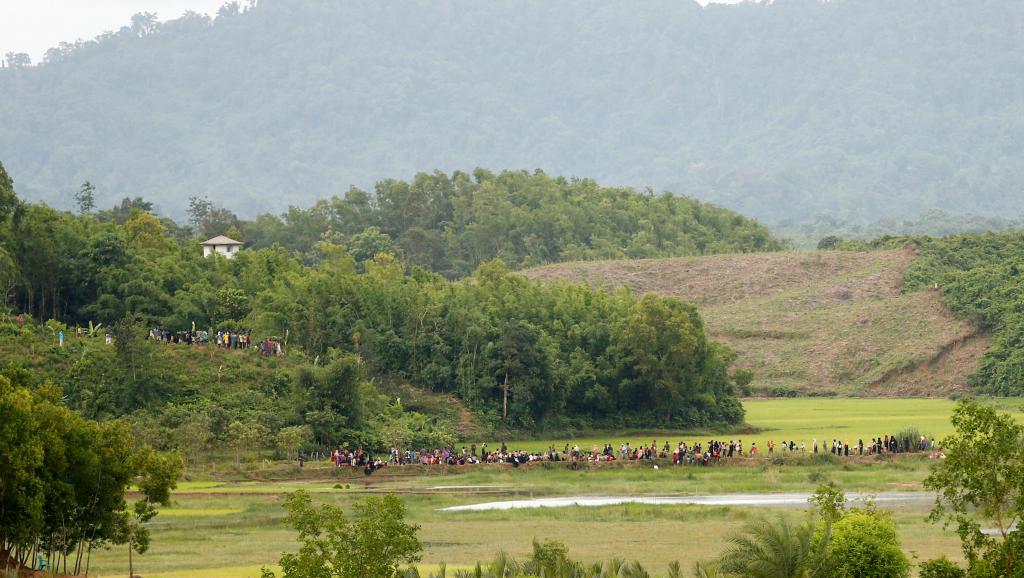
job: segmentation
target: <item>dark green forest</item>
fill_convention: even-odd
[[[307,262],[317,259],[316,247],[321,240],[345,244],[352,257],[362,262],[381,252],[395,254],[410,264],[453,277],[466,276],[482,263],[497,258],[516,269],[552,262],[576,260],[661,257],[779,250],[784,245],[763,226],[731,211],[682,197],[601,186],[591,179],[554,178],[540,172],[506,171],[496,174],[481,168],[471,172],[419,174],[409,182],[393,179],[378,182],[371,193],[353,187],[343,196],[319,201],[307,209],[292,208],[278,216],[263,213],[253,221],[239,221],[231,212],[204,199],[192,199],[190,217],[201,234],[213,236],[234,227],[244,239],[257,248],[279,245],[303,256]]]
[[[233,259],[203,257],[198,232],[148,213],[149,202],[136,198],[106,210],[90,211],[89,186],[79,192],[82,215],[20,201],[0,166],[0,312],[7,323],[0,342],[32,368],[63,386],[70,406],[95,420],[131,415],[172,432],[197,420],[223,439],[267,438],[291,427],[309,428],[309,439],[326,445],[341,439],[381,448],[391,440],[450,440],[442,419],[458,410],[409,412],[397,400],[402,384],[462,402],[489,431],[530,431],[597,426],[710,426],[741,423],[744,416],[728,371],[735,354],[709,339],[696,308],[675,299],[566,284],[543,285],[511,271],[497,256],[525,260],[532,254],[475,252],[472,273],[458,282],[397,258],[386,242],[370,250],[359,240],[369,234],[389,241],[387,234],[370,228],[350,237],[339,231],[315,235],[316,229],[274,220],[284,235],[312,231],[315,240],[305,255],[271,242],[265,220],[238,225],[264,235],[265,247],[242,251]],[[665,234],[663,250],[740,249],[750,232],[769,245],[775,243],[760,226],[730,213],[672,197],[651,197],[519,172],[490,178],[523,183],[519,194],[562,195],[586,223],[601,203],[621,204],[595,216],[621,217],[624,230],[645,215],[658,222],[649,229]],[[269,372],[257,375],[229,357],[216,362],[186,345],[157,345],[144,337],[152,327],[173,331],[240,331],[284,341],[287,359],[247,356]],[[411,185],[389,180],[377,190],[427,192],[425,182],[480,192],[451,198],[452,202],[508,208],[512,219],[517,205],[497,202],[512,193],[482,177],[432,175]],[[386,231],[399,222],[410,229],[395,230],[399,243],[420,219],[429,224],[434,214],[425,209],[442,194],[367,211]],[[224,212],[195,199],[192,213],[200,230]],[[516,226],[470,221],[463,224],[469,232],[486,223],[485,241],[516,232]],[[75,325],[91,336],[62,349],[52,344],[59,331],[76,335]],[[612,222],[604,223],[609,248],[632,238]],[[540,231],[535,239],[539,245],[564,241]],[[31,317],[25,327],[14,327],[13,316],[23,311]],[[353,206],[347,199],[331,201],[341,215]],[[423,209],[395,217],[389,212],[397,207]],[[103,346],[102,333],[111,332],[115,346]]]
[[[104,207],[126,196],[157,200],[161,212],[183,218],[190,196],[206,196],[248,218],[343,193],[352,185],[367,189],[381,176],[482,166],[541,168],[550,174],[587,175],[605,183],[654,187],[729,207],[793,234],[820,216],[854,229],[885,219],[916,219],[927,209],[1016,220],[1024,209],[1024,67],[1024,4],[1016,0],[783,0],[702,7],[690,0],[594,6],[583,2],[407,2],[400,4],[306,0],[262,0],[252,9],[229,3],[215,19],[193,14],[163,23],[144,15],[101,38],[54,47],[41,65],[0,69],[0,150],[24,197],[67,209],[80,182],[91,180]]]

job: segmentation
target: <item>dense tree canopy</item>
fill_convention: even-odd
[[[114,347],[84,348],[60,374],[70,406],[95,419],[137,414],[174,431],[186,456],[195,456],[207,439],[232,445],[238,462],[289,428],[305,428],[307,441],[325,445],[341,440],[373,447],[450,440],[450,434],[388,400],[370,381],[407,384],[461,400],[490,428],[530,430],[597,425],[709,426],[742,422],[743,414],[727,370],[735,356],[724,347],[710,342],[697,310],[677,300],[567,284],[543,285],[511,271],[496,256],[506,256],[518,263],[636,251],[673,254],[719,250],[763,250],[779,246],[763,228],[730,212],[682,199],[597,187],[593,182],[553,179],[543,174],[507,173],[495,176],[479,170],[477,175],[421,175],[412,183],[384,181],[372,197],[357,192],[331,202],[331,210],[292,211],[282,220],[267,216],[241,224],[241,233],[259,240],[232,258],[204,258],[196,237],[172,222],[153,217],[145,200],[128,200],[115,208],[75,215],[28,203],[0,223],[0,252],[11,264],[9,290],[0,303],[0,313],[25,312],[53,335],[73,325],[101,324],[113,337]],[[242,394],[209,387],[209,376],[190,375],[145,337],[152,327],[175,331],[249,330],[258,337],[274,336],[312,363],[277,381],[262,378]],[[197,200],[193,227],[201,228],[215,208]],[[438,239],[438,247],[424,263],[417,256],[425,237]],[[425,266],[469,276],[453,282]],[[275,242],[275,234],[293,246],[293,251]],[[290,433],[280,446],[297,447]],[[347,225],[345,215],[364,214]]]
[[[254,9],[224,9],[215,20],[194,13],[163,23],[141,14],[119,31],[53,48],[38,66],[26,66],[20,57],[0,73],[0,148],[24,195],[69,209],[83,180],[94,183],[99,207],[136,194],[159,201],[164,209],[180,216],[192,195],[209,195],[248,217],[343,192],[351,183],[365,188],[382,175],[406,175],[425,170],[480,166],[540,167],[554,174],[590,175],[609,183],[647,185],[715,202],[773,224],[825,214],[855,225],[885,217],[909,218],[928,208],[1016,219],[1023,208],[1024,68],[1020,67],[1024,6],[1017,0],[837,0],[785,0],[702,6],[690,0],[595,6],[585,1],[476,2],[457,0],[388,3],[261,0]]]
[[[352,256],[363,262],[382,252],[399,255],[407,262],[452,277],[467,275],[485,261],[499,258],[512,268],[569,260],[660,257],[778,250],[782,245],[760,224],[730,211],[682,197],[601,186],[592,180],[553,178],[541,172],[505,171],[498,174],[480,168],[471,173],[421,173],[409,182],[391,179],[378,182],[372,194],[353,188],[344,196],[319,201],[306,210],[293,207],[279,216],[263,214],[251,222],[241,222],[228,216],[211,222],[206,211],[200,221],[214,225],[206,234],[225,231],[232,223],[256,248],[278,244],[305,256],[307,260],[316,259],[316,243],[322,240],[343,242]]]
[[[132,481],[137,481],[146,501],[165,503],[181,472],[180,458],[175,455],[157,453],[146,447],[135,449],[128,425],[119,421],[95,422],[74,413],[61,403],[61,390],[49,382],[37,383],[27,371],[10,366],[0,372],[0,445],[4,448],[0,458],[0,551],[23,565],[37,552],[46,556],[54,570],[75,574],[87,569],[88,552],[95,547],[129,542],[126,531],[131,517],[124,495]],[[156,514],[155,508],[149,507],[149,518]]]

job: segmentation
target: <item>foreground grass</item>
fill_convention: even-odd
[[[425,547],[423,563],[468,566],[478,560],[489,560],[501,548],[521,557],[529,551],[532,539],[558,539],[567,543],[578,558],[591,562],[617,556],[639,559],[652,570],[662,574],[673,559],[688,565],[694,560],[712,557],[728,534],[753,517],[765,515],[804,516],[800,509],[766,509],[730,507],[623,505],[619,506],[450,513],[438,510],[453,505],[550,495],[683,494],[797,491],[811,491],[824,480],[835,481],[848,491],[883,492],[903,489],[918,490],[927,473],[928,459],[914,458],[903,460],[840,464],[762,464],[756,467],[615,467],[571,472],[562,464],[548,468],[514,468],[502,466],[462,469],[444,476],[389,476],[384,471],[367,478],[344,478],[303,482],[188,482],[174,496],[174,504],[153,521],[153,548],[135,561],[141,576],[172,578],[183,576],[258,577],[260,565],[273,565],[282,551],[295,550],[294,534],[284,526],[280,497],[299,488],[315,490],[316,499],[345,507],[368,493],[393,492],[403,496],[411,520],[421,526],[420,537]],[[958,541],[923,520],[927,512],[919,506],[906,506],[893,510],[906,550],[927,558],[942,553],[958,555]],[[122,575],[126,567],[126,552],[123,548],[94,553],[92,569],[102,577]],[[351,472],[325,468],[306,473],[345,477]],[[475,489],[431,490],[438,486],[489,486]]]

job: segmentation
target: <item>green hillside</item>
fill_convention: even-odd
[[[194,426],[225,440],[263,440],[290,431],[321,447],[340,441],[372,447],[441,447],[467,428],[509,433],[600,427],[710,427],[741,424],[744,416],[728,369],[734,358],[728,349],[709,339],[698,309],[677,299],[607,293],[580,285],[542,285],[512,271],[491,252],[523,261],[561,255],[521,251],[551,245],[587,254],[592,244],[609,253],[644,251],[675,253],[771,248],[778,244],[762,227],[733,213],[680,198],[652,196],[536,174],[483,175],[472,183],[462,174],[424,176],[412,185],[388,180],[389,191],[405,191],[405,198],[371,204],[360,233],[329,229],[304,251],[283,247],[269,236],[231,257],[205,257],[194,231],[151,215],[144,200],[77,215],[18,200],[0,165],[0,320],[11,337],[4,365],[33,367],[62,386],[70,407],[96,420],[128,416],[152,423],[156,432]],[[464,247],[475,261],[460,261],[454,249],[439,255],[473,271],[457,281],[427,270],[389,237],[402,241],[435,214],[418,210],[430,205],[444,215],[446,205],[472,204],[483,216],[455,211],[468,235],[460,240],[452,224],[444,229],[452,247]],[[244,353],[182,343],[191,339],[208,342],[221,332],[253,336],[253,347]],[[53,340],[97,323],[111,333],[112,345],[96,337],[54,350]],[[546,213],[553,221],[532,220],[535,198],[563,199]],[[430,392],[418,399],[449,407],[409,406],[405,390]],[[265,220],[237,224],[248,233],[274,231]],[[518,227],[564,221],[565,227],[526,233]],[[282,241],[303,228],[290,221],[277,230]],[[453,184],[455,191],[433,192],[423,183]],[[348,198],[334,201],[335,216],[352,207]],[[296,362],[284,362],[275,354],[278,342]],[[573,228],[570,217],[594,224],[584,238],[585,227]],[[486,218],[492,212],[506,216],[504,226]],[[194,224],[209,226],[209,212]]]
[[[578,0],[480,3],[463,0],[387,3],[261,0],[254,9],[226,9],[214,20],[196,14],[162,23],[145,16],[95,40],[55,47],[40,66],[0,69],[0,151],[26,197],[68,209],[75,189],[87,179],[96,184],[101,206],[140,194],[179,218],[193,195],[208,195],[247,217],[307,205],[355,185],[366,189],[381,176],[480,166],[514,167],[667,190],[725,206],[798,234],[798,224],[824,213],[845,230],[884,218],[913,219],[927,208],[1015,220],[1024,208],[1020,184],[1024,178],[1024,73],[1019,60],[1024,38],[1024,5],[1016,0],[869,0],[748,2],[704,7],[690,0],[595,6]]]
[[[970,321],[959,319],[946,307],[939,292],[926,289],[904,292],[904,275],[916,255],[910,249],[897,249],[868,252],[839,251],[785,252],[762,255],[727,255],[698,258],[557,264],[527,271],[528,277],[548,281],[581,281],[610,288],[624,285],[637,292],[675,296],[697,304],[706,319],[710,335],[733,348],[738,354],[737,366],[754,371],[752,387],[756,394],[783,395],[791,393],[887,396],[921,395],[934,396],[965,390],[990,340]]]

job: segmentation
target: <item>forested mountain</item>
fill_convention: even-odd
[[[25,196],[68,208],[74,189],[87,178],[96,184],[101,205],[136,194],[157,201],[164,210],[181,216],[190,196],[205,194],[245,216],[308,204],[356,185],[365,188],[381,176],[480,166],[540,168],[552,174],[589,175],[607,183],[652,187],[715,202],[775,224],[827,214],[853,224],[915,216],[927,208],[1015,219],[1024,207],[1024,4],[1016,0],[792,0],[703,7],[689,0],[654,0],[641,6],[626,3],[425,1],[396,3],[310,0],[262,0],[251,10],[228,5],[215,20],[193,15],[161,24],[146,16],[101,39],[52,49],[42,66],[0,69],[0,151]]]

